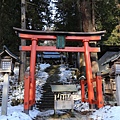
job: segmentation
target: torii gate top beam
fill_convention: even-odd
[[[28,39],[32,39],[32,38],[36,39],[45,40],[56,40],[56,36],[65,36],[66,41],[67,40],[78,41],[85,40],[96,41],[101,39],[101,36],[105,34],[106,32],[106,31],[90,32],[71,32],[55,31],[43,31],[29,30],[17,28],[13,27],[14,30],[18,33],[20,38]]]
[[[64,36],[66,41],[68,40],[75,41],[83,41],[81,42],[97,41],[101,39],[101,35],[102,37],[106,31],[90,32],[72,32],[56,31],[43,31],[29,30],[17,28],[14,27],[13,29],[15,30],[19,37],[27,40],[32,40],[30,41],[34,40],[38,41],[39,40],[56,40],[57,38],[57,36]],[[66,47],[63,49],[58,49],[54,46],[40,46],[36,45],[36,51],[49,51],[66,52],[85,52],[84,47]],[[88,52],[100,52],[100,48],[93,48],[89,46],[86,48],[90,51]],[[31,46],[20,46],[20,48],[18,49],[25,51],[31,51]]]

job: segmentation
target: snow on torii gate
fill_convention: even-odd
[[[97,41],[101,39],[101,37],[105,32],[106,31],[90,32],[72,32],[54,31],[43,31],[29,30],[17,28],[14,27],[13,29],[17,32],[19,37],[27,40],[31,40],[32,41],[32,45],[28,46],[20,46],[19,50],[25,51],[29,51],[31,52],[30,61],[30,74],[27,76],[25,76],[25,81],[24,100],[24,112],[28,114],[29,112],[30,107],[34,106],[35,104],[35,90],[36,86],[35,73],[36,55],[36,51],[47,51],[66,52],[82,52],[84,53],[86,68],[86,81],[82,80],[81,81],[81,91],[82,101],[84,102],[88,102],[91,104],[97,104],[98,108],[99,108],[103,107],[104,103],[103,102],[102,88],[102,84],[101,75],[99,74],[97,74],[95,79],[92,78],[92,72],[90,56],[90,52],[100,52],[100,48],[96,47],[93,47],[95,48],[89,46],[89,41]],[[64,36],[65,40],[70,41],[82,41],[83,43],[83,47],[64,47],[63,49],[59,48],[61,49],[56,48],[56,46],[38,46],[37,44],[38,40],[56,40],[57,38],[57,36]],[[84,84],[87,83],[88,87],[88,99],[85,98]],[[97,98],[94,98],[93,83],[94,82],[96,82],[96,88]]]

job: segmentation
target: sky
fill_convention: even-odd
[[[38,115],[43,116],[47,116],[52,115],[54,114],[54,110],[49,110],[42,112],[37,110],[37,109],[35,106],[32,111],[31,109],[29,112],[29,115],[25,114],[23,111],[24,107],[23,104],[21,104],[17,106],[12,106],[11,107],[10,102],[8,102],[7,113],[7,115],[1,115],[1,106],[0,109],[0,120],[31,120],[37,116]],[[93,120],[120,120],[120,106],[104,106],[104,107],[97,110],[90,115],[89,118],[93,118]],[[44,73],[44,69],[50,66],[50,64],[41,64],[39,65],[40,69],[38,72],[36,82],[36,99],[37,99],[42,95],[40,94],[42,90],[41,88],[44,83],[45,85],[46,80],[48,76],[48,75],[45,71]],[[74,104],[74,110],[81,112],[81,111],[85,111],[89,110],[88,103],[84,103],[79,100],[82,98],[78,97],[75,103]],[[66,70],[66,66],[65,65],[61,65],[60,68],[61,73],[59,74],[60,78],[60,82],[61,81],[67,82],[67,78],[70,78],[71,74],[71,70]],[[21,97],[22,99],[24,91],[25,90],[21,91],[21,93],[22,95],[19,96],[18,92],[20,92],[19,90],[12,93],[18,95],[16,98],[16,99]],[[17,76],[18,73],[18,69],[17,67],[14,71]],[[77,95],[80,96],[80,90]],[[78,85],[75,87],[79,88],[80,86]],[[56,111],[59,113],[62,111]],[[39,92],[38,90],[39,88]]]

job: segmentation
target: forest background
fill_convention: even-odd
[[[99,44],[100,45],[120,45],[120,0],[26,0],[25,6],[26,10],[26,20],[25,18],[26,24],[26,29],[39,30],[51,30],[68,31],[89,32],[106,30],[106,33]],[[3,45],[4,45],[8,46],[10,50],[14,53],[18,54],[19,50],[19,47],[21,43],[20,39],[16,36],[15,32],[12,27],[16,27],[21,28],[21,1],[19,0],[1,0],[0,3],[0,48],[1,50]],[[79,43],[72,43],[75,47]],[[39,43],[40,46],[44,43]],[[71,43],[66,43],[70,46]]]

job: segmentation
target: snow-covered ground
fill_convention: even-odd
[[[44,116],[48,116],[54,114],[54,110],[50,110],[46,111],[43,112],[39,111],[35,108],[34,109],[29,111],[29,115],[25,114],[23,111],[23,104],[21,104],[17,106],[11,106],[9,102],[8,104],[7,111],[7,115],[1,115],[1,106],[0,109],[0,120],[31,120],[37,116],[38,115]],[[105,107],[99,109],[94,112],[93,113],[93,114],[88,117],[93,118],[93,120],[120,120],[119,114],[120,112],[120,106],[112,106],[114,107],[109,106],[105,106]],[[39,65],[40,69],[37,74],[36,83],[36,99],[40,98],[42,90],[41,91],[41,86],[45,83],[48,76],[48,75],[45,71],[44,73],[44,69],[50,66],[49,64],[41,64]],[[60,81],[68,82],[67,81],[67,80],[71,75],[71,71],[66,69],[64,65],[61,65],[60,70],[61,72],[60,77]],[[74,107],[75,110],[80,111],[89,110],[88,103],[83,103],[80,101],[76,101]],[[20,89],[17,91],[15,91],[16,97],[14,98],[23,98],[23,90],[21,91]],[[15,69],[15,73],[18,74],[18,69]],[[19,95],[17,92],[21,92],[20,96]],[[78,93],[79,95],[81,94],[79,93]],[[59,110],[58,112],[60,112]]]

